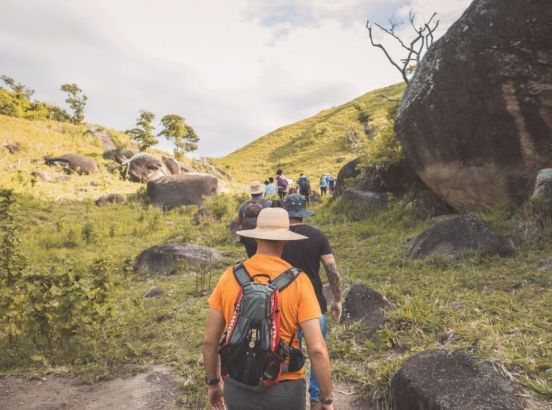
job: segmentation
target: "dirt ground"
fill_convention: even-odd
[[[173,375],[168,367],[156,366],[146,373],[142,373],[130,378],[99,382],[89,385],[79,384],[75,379],[64,376],[48,376],[40,380],[32,380],[10,377],[0,379],[0,410],[55,410],[59,409],[70,410],[146,410],[177,409],[177,395]]]
[[[7,410],[131,410],[177,410],[178,393],[175,386],[175,377],[169,368],[162,366],[155,366],[149,371],[129,378],[104,381],[88,385],[79,384],[75,379],[67,376],[59,376],[51,375],[39,380],[30,380],[12,377],[0,378],[0,409]],[[370,410],[374,408],[370,402],[355,395],[351,386],[336,383],[334,393],[336,410]]]

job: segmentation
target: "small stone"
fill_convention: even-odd
[[[158,287],[152,287],[144,293],[143,297],[146,298],[150,298],[162,296],[165,293]]]

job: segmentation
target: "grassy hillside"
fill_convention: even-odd
[[[518,249],[517,258],[509,259],[469,254],[460,259],[432,258],[413,262],[405,257],[409,239],[436,221],[415,219],[403,202],[393,202],[388,210],[365,214],[351,213],[338,201],[325,203],[315,208],[317,216],[310,221],[329,235],[346,284],[360,281],[382,293],[393,306],[387,311],[388,321],[371,342],[358,337],[363,332],[359,324],[339,326],[330,319],[329,344],[335,380],[354,384],[357,389],[385,402],[390,378],[399,366],[418,351],[439,346],[449,349],[466,349],[477,357],[492,361],[504,374],[526,387],[533,409],[545,409],[552,394],[550,375],[551,337],[550,320],[552,269],[546,261],[552,251],[551,241],[522,241],[518,214],[488,214],[480,215],[498,230],[514,236]],[[139,201],[99,208],[84,202],[70,202],[61,207],[58,203],[17,195],[16,223],[20,226],[21,251],[27,259],[27,275],[57,276],[78,275],[82,286],[107,272],[110,286],[107,291],[109,313],[99,328],[78,327],[69,339],[54,331],[52,346],[45,346],[29,338],[21,340],[16,349],[10,348],[0,329],[0,374],[72,373],[86,382],[126,374],[154,362],[174,367],[186,382],[180,386],[182,408],[203,408],[205,394],[202,382],[201,343],[207,307],[205,292],[197,292],[197,280],[189,266],[172,276],[136,275],[130,269],[133,260],[144,248],[165,242],[194,243],[215,247],[225,254],[225,262],[212,267],[211,288],[225,265],[245,257],[245,253],[226,228],[241,200],[239,196],[221,195],[206,206],[214,216],[194,224],[195,207],[185,207],[164,213]],[[154,299],[143,299],[142,294],[152,286],[161,286],[165,295]],[[48,304],[47,311],[55,318],[70,304]],[[47,292],[48,298],[65,300],[59,288],[56,293]],[[26,330],[23,320],[21,336],[28,331],[39,332],[39,328]],[[86,312],[79,309],[74,313],[86,317]]]
[[[0,162],[2,170],[0,174],[0,186],[13,189],[17,192],[52,200],[67,199],[74,199],[78,200],[93,199],[106,193],[114,192],[125,194],[136,192],[140,185],[121,180],[120,176],[109,172],[106,168],[107,161],[102,158],[103,148],[101,141],[87,132],[87,127],[63,122],[40,120],[30,120],[0,115]],[[45,182],[30,175],[35,170],[44,170],[59,176],[64,175],[62,170],[44,165],[44,157],[61,155],[68,153],[75,153],[87,156],[92,158],[100,163],[100,170],[97,174],[80,176],[72,174],[70,180],[53,183]],[[122,147],[130,147],[130,140],[126,134],[111,130],[107,130],[116,144]],[[12,154],[2,146],[7,143],[18,144],[21,148],[20,153]]]
[[[368,119],[368,124],[374,128],[381,124],[385,115],[385,109],[390,103],[380,96],[400,97],[405,89],[403,83],[388,87],[372,91],[352,101],[337,107],[325,110],[316,115],[293,124],[282,127],[260,138],[230,154],[214,161],[222,168],[231,174],[239,183],[246,184],[254,179],[264,180],[267,176],[272,176],[277,168],[281,167],[289,178],[296,178],[299,172],[304,171],[313,179],[323,173],[329,172],[335,175],[345,162],[358,156],[358,148],[348,137],[353,134],[365,145],[371,142],[365,132],[363,123]]]
[[[75,375],[88,382],[134,372],[152,363],[172,366],[185,380],[180,386],[182,408],[205,408],[201,345],[209,292],[225,266],[246,256],[227,227],[244,195],[223,194],[207,202],[204,217],[196,218],[196,206],[182,207],[165,213],[142,200],[141,185],[127,182],[107,170],[100,141],[86,133],[86,128],[52,121],[36,121],[0,116],[0,143],[17,142],[23,150],[15,155],[0,147],[0,188],[14,189],[16,203],[7,210],[0,194],[0,241],[14,252],[2,253],[0,268],[0,376],[13,374],[39,376],[50,373]],[[552,329],[550,319],[552,295],[552,242],[549,237],[528,236],[521,213],[503,209],[478,215],[499,231],[513,238],[518,251],[515,258],[506,259],[469,253],[458,259],[431,257],[417,262],[407,259],[408,241],[437,221],[416,218],[405,199],[392,198],[388,208],[377,212],[348,208],[341,200],[325,202],[313,208],[317,215],[309,221],[328,234],[346,285],[359,280],[383,294],[390,302],[387,322],[372,340],[362,340],[360,324],[337,325],[331,318],[329,344],[334,379],[354,385],[357,390],[386,403],[391,375],[409,358],[419,351],[439,346],[449,349],[466,349],[476,357],[492,361],[499,371],[526,389],[527,408],[538,409],[552,408]],[[291,178],[302,169],[313,175],[319,172],[336,172],[341,165],[335,159],[356,156],[345,136],[352,129],[365,135],[359,115],[369,116],[372,127],[381,123],[388,103],[378,95],[396,96],[402,92],[402,84],[369,93],[352,102],[276,131],[217,162],[242,183],[270,175],[279,164]],[[147,247],[168,242],[207,245],[223,252],[225,260],[209,269],[183,265],[173,277],[132,273],[133,259]],[[35,180],[30,174],[34,168],[52,170],[43,164],[43,156],[74,152],[93,157],[101,163],[101,172],[90,176],[73,176],[66,182],[48,183]],[[134,193],[127,203],[96,208],[90,200],[107,192]],[[158,298],[144,299],[144,291],[158,285],[165,293]],[[125,134],[110,132],[119,145],[130,144]],[[197,272],[209,273],[209,280],[199,286]],[[12,277],[8,282],[5,273],[9,264]]]

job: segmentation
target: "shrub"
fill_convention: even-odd
[[[552,200],[541,197],[537,197],[529,200],[523,207],[523,212],[526,218],[537,230],[541,234],[545,236],[552,236]]]

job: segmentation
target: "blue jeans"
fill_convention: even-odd
[[[310,401],[319,401],[320,395],[320,389],[313,372],[311,367],[309,386],[308,390],[310,395]],[[327,338],[327,324],[326,315],[322,314],[320,317],[320,325],[322,333],[325,341]],[[298,337],[301,343],[303,336],[301,330],[298,331]]]

